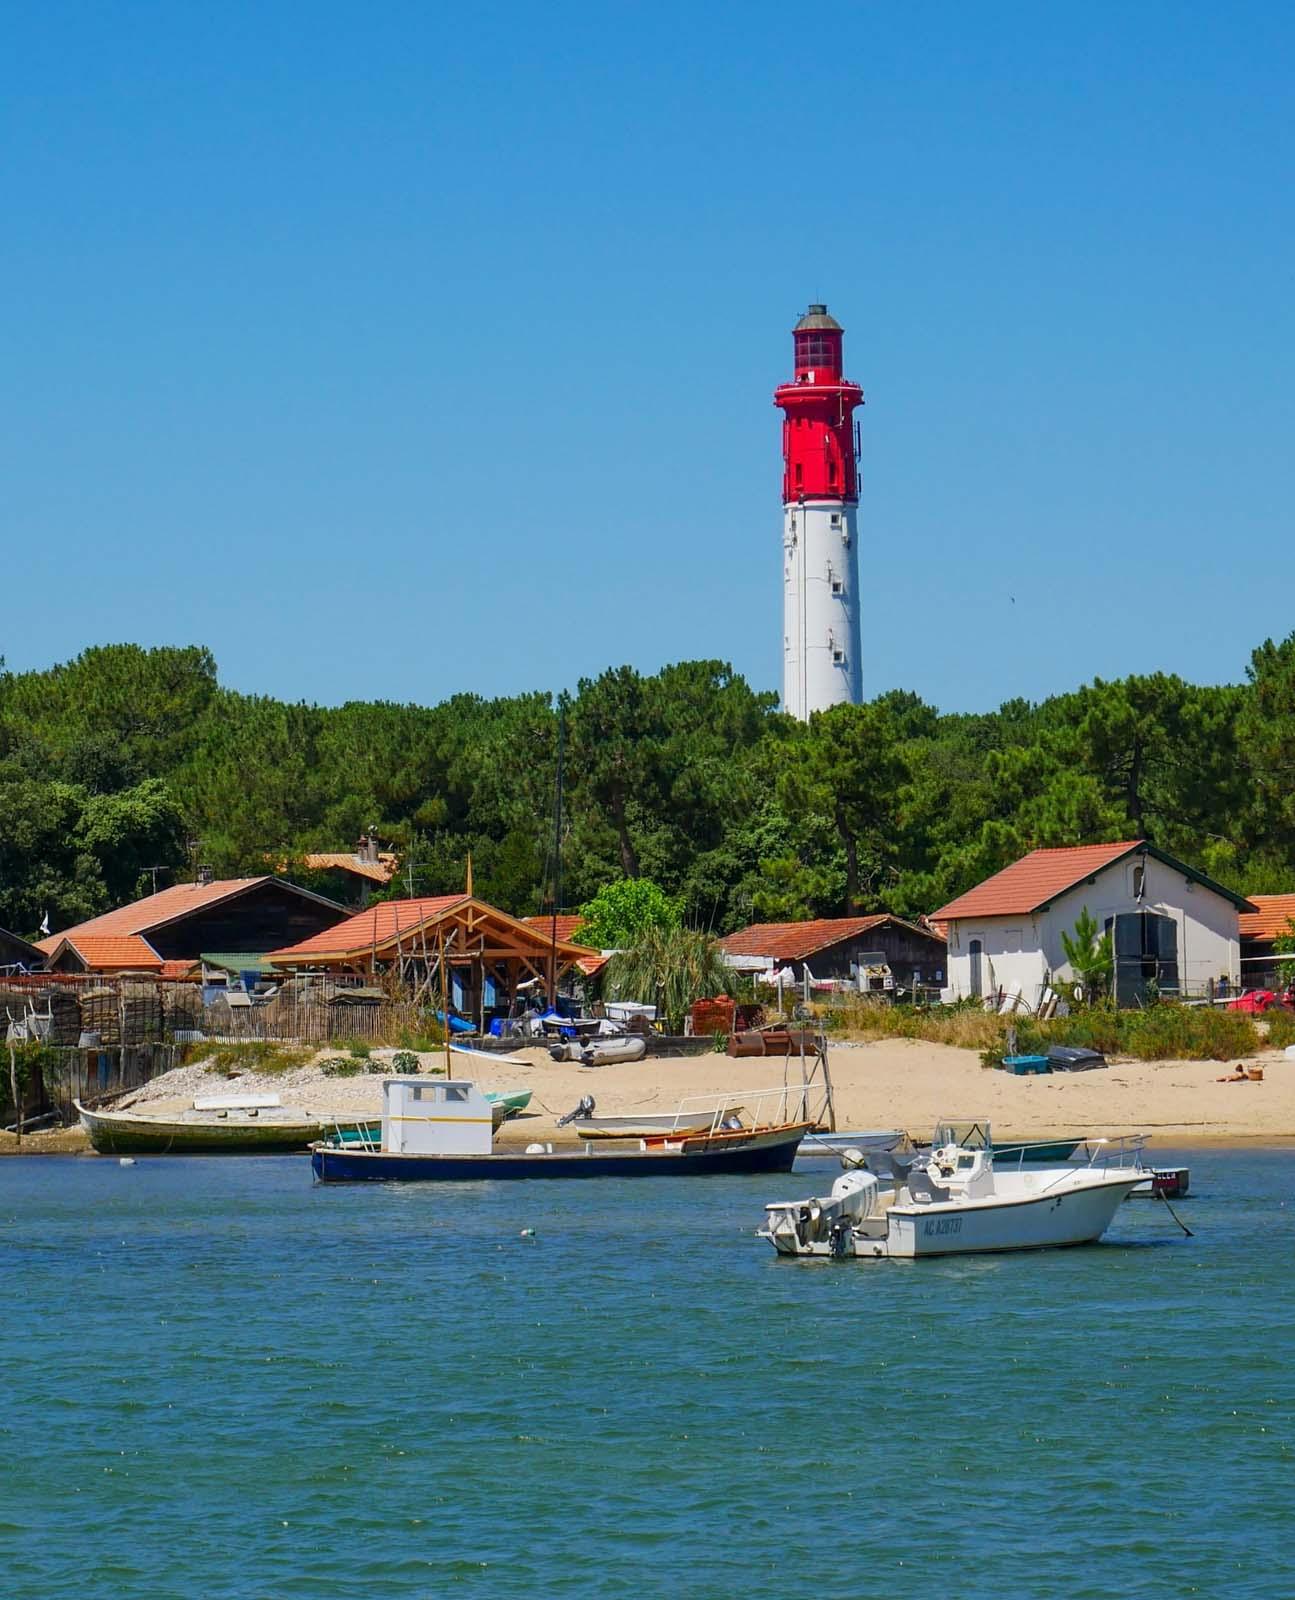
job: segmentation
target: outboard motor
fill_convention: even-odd
[[[852,1224],[848,1217],[839,1217],[830,1226],[828,1241],[829,1253],[834,1259],[846,1259],[854,1254],[851,1238]]]
[[[592,1115],[595,1109],[595,1099],[591,1096],[584,1096],[573,1110],[559,1119],[556,1126],[561,1127],[578,1120],[582,1120]]]
[[[842,1216],[852,1221],[859,1220],[872,1216],[876,1207],[879,1186],[876,1176],[869,1172],[855,1170],[841,1175],[833,1184],[831,1194],[833,1200],[839,1202]]]

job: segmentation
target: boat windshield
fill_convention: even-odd
[[[992,1149],[992,1136],[990,1122],[984,1119],[942,1119],[937,1123],[932,1139],[932,1147],[938,1149],[950,1145],[958,1145],[965,1149]]]

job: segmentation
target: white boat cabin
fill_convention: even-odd
[[[493,1117],[491,1107],[476,1084],[465,1080],[440,1080],[411,1076],[384,1079],[383,1089],[382,1146],[386,1153],[429,1155],[489,1155],[492,1143]]]

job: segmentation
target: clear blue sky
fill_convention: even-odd
[[[779,423],[769,392],[790,370],[790,327],[809,299],[825,299],[846,327],[847,370],[866,391],[863,523],[865,689],[912,688],[946,709],[975,709],[1105,676],[1162,668],[1204,681],[1240,680],[1252,645],[1291,630],[1292,382],[1295,9],[1274,3],[867,3],[798,10],[785,4],[540,5],[63,3],[6,6],[0,69],[0,359],[1,650],[14,670],[53,663],[96,641],[205,642],[233,687],[329,702],[555,688],[614,663],[725,657],[761,688],[781,682]]]

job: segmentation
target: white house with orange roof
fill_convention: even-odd
[[[1239,916],[1255,909],[1248,900],[1142,839],[1114,843],[1035,850],[941,908],[931,918],[947,929],[949,986],[955,999],[1019,995],[1025,1010],[1035,1009],[1049,987],[1065,992],[1075,980],[1062,943],[1086,907],[1102,930],[1113,934],[1113,975],[1117,1002],[1132,1005],[1152,992],[1197,996],[1238,985],[1240,976]]]

